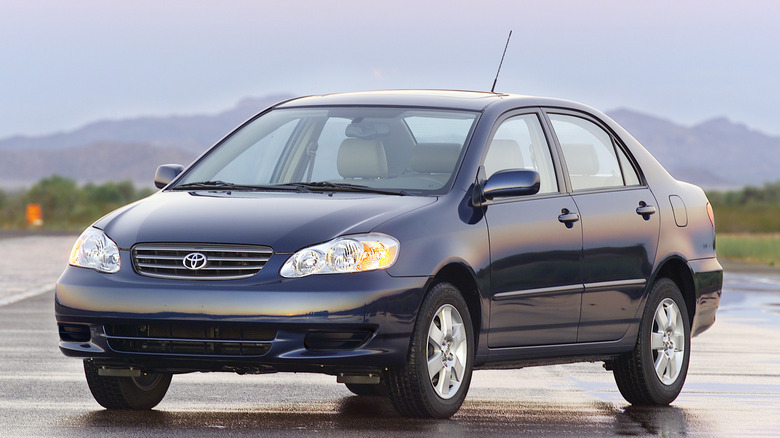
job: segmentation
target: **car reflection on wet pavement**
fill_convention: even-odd
[[[411,420],[398,416],[386,398],[354,396],[331,376],[304,374],[281,374],[246,376],[219,373],[175,375],[169,393],[156,410],[148,412],[106,411],[94,402],[85,383],[80,362],[62,356],[56,347],[58,338],[53,316],[53,290],[36,295],[24,290],[26,280],[37,289],[42,276],[52,274],[31,268],[26,272],[0,273],[0,290],[16,290],[0,304],[0,436],[151,436],[194,437],[222,433],[237,436],[503,436],[776,436],[780,426],[780,270],[747,273],[727,271],[716,325],[693,340],[689,376],[681,394],[671,407],[632,407],[622,399],[611,375],[599,362],[497,371],[479,371],[474,374],[471,390],[461,410],[450,420]],[[52,240],[73,238],[51,237],[35,240],[36,246]],[[6,257],[1,250],[8,241],[0,240],[0,258]],[[42,259],[40,266],[51,264]]]

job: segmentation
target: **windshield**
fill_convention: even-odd
[[[453,178],[461,153],[477,117],[475,112],[413,108],[355,107],[322,108],[276,109],[265,114],[241,128],[203,158],[178,181],[174,189],[232,187],[237,190],[270,190],[292,186],[314,190],[354,190],[358,188],[376,189],[380,192],[421,193],[442,192]]]

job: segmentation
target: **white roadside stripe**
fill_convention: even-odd
[[[54,285],[49,285],[40,287],[6,297],[0,298],[0,307],[12,304],[23,300],[29,298],[37,296],[51,291],[54,289]]]

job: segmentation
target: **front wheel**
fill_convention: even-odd
[[[126,377],[100,376],[98,372],[99,368],[92,360],[86,359],[84,363],[85,374],[89,388],[95,399],[100,405],[108,409],[145,410],[151,409],[159,403],[165,395],[172,379],[172,374],[156,373],[147,373],[137,377]]]
[[[638,338],[634,350],[615,360],[613,372],[618,387],[625,400],[636,405],[668,405],[678,396],[686,379],[690,352],[690,323],[686,305],[678,286],[669,278],[661,278],[653,285],[640,325]]]
[[[386,384],[390,398],[397,411],[402,415],[410,417],[422,417],[447,418],[453,415],[462,405],[469,387],[472,372],[474,349],[474,333],[468,307],[459,290],[449,283],[437,283],[427,294],[421,306],[412,336],[406,364],[387,373]]]

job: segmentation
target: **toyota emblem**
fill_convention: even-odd
[[[207,257],[203,254],[198,252],[194,252],[186,255],[182,262],[184,267],[190,270],[197,270],[201,269],[205,267],[207,263]]]

